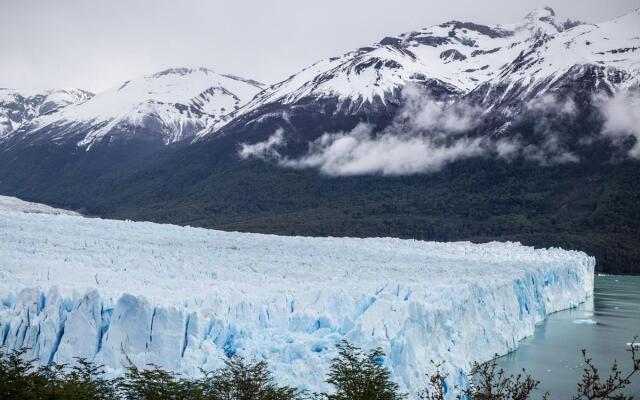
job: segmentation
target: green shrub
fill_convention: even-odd
[[[339,347],[339,356],[333,360],[328,377],[327,382],[334,387],[335,393],[325,396],[330,400],[397,400],[402,399],[407,396],[399,393],[398,385],[391,380],[389,371],[383,364],[384,354],[381,349],[375,349],[367,353],[343,340]]]

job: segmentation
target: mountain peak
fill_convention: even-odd
[[[222,74],[205,67],[173,67],[175,68],[170,68],[154,73],[147,78],[160,78],[173,76],[177,77],[181,77],[198,74],[211,77],[215,76],[229,79],[249,84],[261,89],[263,89],[266,85],[255,80],[245,78],[232,74]]]
[[[207,68],[203,67],[194,68],[182,67],[176,67],[172,68],[169,68],[156,73],[150,76],[156,78],[169,75],[174,75],[183,76],[195,73],[196,72],[200,72],[205,74],[216,74],[216,72]]]
[[[550,7],[544,7],[540,8],[537,8],[528,13],[521,22],[516,23],[516,29],[524,29],[533,32],[535,37],[546,36],[551,36],[584,23],[583,22],[570,20],[562,21],[558,19],[554,10]]]
[[[96,143],[104,141],[127,140],[132,137],[142,138],[146,134],[146,139],[167,144],[191,138],[206,127],[223,122],[228,115],[253,98],[263,87],[253,81],[230,75],[222,75],[204,67],[193,68],[179,67],[166,69],[156,73],[127,81],[121,85],[97,94],[90,99],[64,108],[58,112],[33,118],[25,129],[32,140],[44,140],[53,136],[61,141],[71,140],[88,149]],[[18,126],[12,122],[10,128],[17,135],[23,134],[14,129]]]
[[[528,13],[525,17],[525,19],[530,20],[537,20],[548,21],[554,19],[556,15],[555,11],[551,7],[545,6],[547,7],[537,8]]]

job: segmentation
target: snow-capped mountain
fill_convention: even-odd
[[[401,92],[409,84],[424,88],[428,95],[451,101],[462,99],[481,105],[486,112],[499,105],[517,108],[532,98],[561,86],[569,90],[606,91],[610,93],[618,88],[638,87],[640,73],[640,11],[636,10],[609,22],[594,24],[559,19],[550,7],[532,11],[520,21],[502,25],[488,26],[467,22],[453,21],[392,37],[387,37],[372,46],[361,48],[338,57],[322,60],[260,93],[229,120],[228,127],[217,126],[210,134],[221,128],[229,132],[243,130],[245,126],[256,125],[254,132],[267,120],[286,127],[301,114],[308,119],[312,113],[337,116],[357,116],[356,120],[375,121],[380,114],[392,115],[402,102]],[[352,129],[355,120],[348,117],[348,123],[336,129]],[[336,130],[334,119],[330,125]]]
[[[243,132],[254,138],[281,125],[303,133],[303,142],[327,131],[349,130],[359,122],[388,123],[403,102],[402,91],[408,84],[421,87],[432,96],[453,102],[460,99],[480,105],[486,112],[494,111],[504,120],[503,116],[516,115],[526,102],[550,90],[612,91],[638,86],[640,67],[640,11],[636,10],[609,22],[594,24],[559,19],[551,8],[537,9],[515,23],[491,26],[454,21],[386,38],[370,46],[363,47],[340,56],[322,60],[281,82],[266,88],[260,83],[230,75],[221,75],[207,69],[176,68],[126,82],[119,86],[56,112],[4,124],[5,143],[75,143],[88,150],[98,143],[126,142],[133,140],[166,144],[212,136],[222,130],[243,140]]]
[[[532,42],[511,61],[501,67],[495,76],[479,85],[471,96],[486,106],[504,105],[506,103],[523,102],[550,91],[555,92],[561,90],[573,92],[583,91],[594,92],[603,91],[610,94],[620,90],[636,89],[640,87],[640,9],[610,21],[597,24],[578,24],[566,30],[560,31],[552,35],[541,35]]]
[[[142,140],[168,144],[192,138],[205,128],[214,126],[224,121],[228,114],[243,105],[263,88],[260,83],[230,75],[223,75],[204,68],[193,69],[185,68],[175,68],[125,82],[119,86],[98,94],[89,100],[49,115],[32,120],[29,125],[14,131],[13,138],[30,142],[50,142],[59,143],[73,141],[79,146],[89,148],[98,143],[110,143],[116,141]]]
[[[294,104],[309,98],[338,100],[337,110],[354,113],[369,109],[373,106],[399,102],[399,91],[409,83],[425,85],[438,94],[466,94],[481,84],[495,78],[522,53],[538,41],[558,34],[580,23],[558,22],[552,9],[547,9],[533,11],[521,21],[509,25],[486,26],[473,23],[453,21],[392,37],[387,37],[372,46],[361,48],[338,57],[322,60],[264,91],[241,110],[244,115],[269,103]]]
[[[94,94],[80,89],[56,89],[39,91],[31,90],[20,90],[0,88],[0,138],[4,137],[24,124],[40,116],[53,113],[69,105],[83,102],[91,98]]]

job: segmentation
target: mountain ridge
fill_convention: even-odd
[[[193,138],[205,127],[219,123],[232,110],[238,107],[263,88],[261,83],[231,75],[218,74],[206,68],[171,68],[137,79],[129,80],[118,86],[100,93],[81,103],[52,114],[32,119],[28,125],[14,131],[13,140],[39,141],[48,140],[55,142],[71,140],[76,141],[79,146],[88,148],[97,143],[138,136],[168,144]]]
[[[72,104],[83,102],[93,97],[93,93],[80,89],[74,88],[64,89],[26,90],[22,90],[10,88],[0,88],[0,139],[17,129],[21,126],[42,115],[53,113],[60,109]]]
[[[57,142],[71,140],[88,149],[97,143],[138,136],[165,144],[203,139],[236,130],[241,125],[276,119],[281,126],[297,111],[348,116],[361,120],[374,114],[392,116],[403,102],[402,91],[407,85],[417,85],[430,95],[445,101],[456,101],[462,98],[480,105],[488,111],[500,108],[502,112],[517,112],[522,97],[529,100],[542,94],[559,81],[579,78],[564,75],[583,73],[578,69],[585,68],[603,82],[594,82],[591,91],[606,90],[610,93],[639,86],[640,58],[640,41],[633,27],[640,22],[640,10],[635,10],[605,23],[593,24],[559,19],[550,7],[533,10],[521,20],[509,24],[483,25],[470,22],[452,21],[384,38],[371,46],[365,46],[337,57],[323,59],[280,82],[269,86],[230,74],[218,74],[206,68],[170,68],[123,84],[99,94],[87,102],[41,118],[36,117],[11,129],[14,133],[9,141],[6,127],[3,140],[14,145],[23,140]],[[150,95],[140,93],[131,99],[119,92],[132,91],[131,85],[145,86],[144,81],[166,79],[174,94],[192,84],[188,80],[198,81],[198,75],[212,76],[194,84],[200,88],[178,98],[168,99],[160,86],[146,85]],[[114,103],[130,103],[127,108],[117,108]],[[351,129],[353,124],[347,124],[341,129]],[[234,88],[229,91],[221,81]],[[274,107],[282,109],[274,113]]]
[[[624,83],[626,88],[639,85],[640,52],[631,51],[631,58],[620,61],[614,55],[622,49],[632,49],[640,44],[638,37],[621,37],[629,31],[634,35],[633,27],[640,22],[640,12],[636,10],[603,24],[589,24],[570,21],[559,22],[551,8],[532,11],[522,21],[510,24],[490,26],[454,21],[384,39],[372,47],[365,47],[340,56],[321,60],[284,81],[271,86],[259,94],[236,114],[236,118],[252,114],[259,108],[270,104],[291,105],[307,102],[311,99],[334,98],[338,104],[334,107],[337,112],[356,114],[368,103],[372,109],[400,104],[401,88],[410,83],[425,86],[429,92],[447,96],[465,96],[503,86],[507,89],[502,98],[522,86],[534,92],[530,98],[543,93],[537,86],[552,83],[575,67],[593,65],[620,70],[623,77],[616,84]],[[573,41],[573,53],[564,59],[560,49]],[[611,34],[617,33],[618,44],[607,46]],[[552,65],[547,68],[532,69],[548,60]],[[577,38],[585,35],[585,45],[580,46]],[[611,25],[626,25],[617,31]],[[599,49],[591,52],[584,49],[589,46]],[[490,108],[494,106],[482,100],[482,105]],[[260,119],[259,112],[257,117],[248,117],[249,121]],[[209,132],[214,135],[223,126]],[[361,78],[366,71],[370,76]],[[596,37],[599,32],[603,32],[602,37]]]

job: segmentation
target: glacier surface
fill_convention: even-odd
[[[335,344],[344,338],[363,348],[381,347],[387,354],[385,362],[402,389],[413,393],[424,386],[424,374],[431,369],[430,360],[444,360],[450,375],[448,386],[465,383],[464,370],[474,361],[484,361],[515,349],[521,339],[533,333],[534,326],[552,312],[577,305],[592,294],[594,259],[580,252],[557,249],[535,249],[515,243],[441,243],[394,239],[314,238],[235,233],[151,223],[94,219],[65,215],[27,214],[0,210],[0,351],[29,347],[28,356],[43,362],[74,362],[73,357],[85,357],[105,365],[109,374],[118,375],[130,363],[142,367],[151,363],[192,376],[221,366],[225,357],[235,353],[268,362],[279,382],[313,390],[327,390],[324,378],[336,350]]]
[[[52,214],[57,215],[62,214],[78,216],[81,216],[81,214],[73,211],[52,207],[44,204],[25,201],[14,197],[0,195],[0,211],[14,211],[28,213],[35,213]]]

